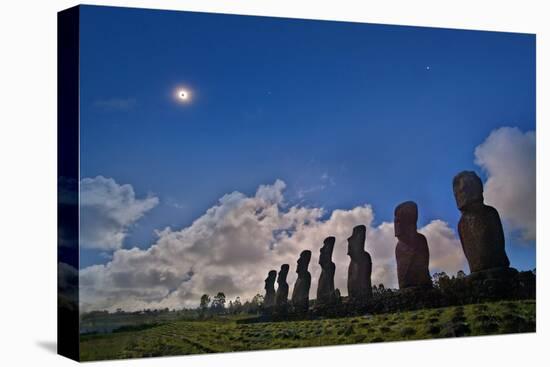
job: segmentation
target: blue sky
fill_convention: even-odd
[[[375,224],[392,220],[394,207],[403,200],[416,200],[420,209],[419,228],[438,218],[455,228],[460,215],[455,205],[451,184],[453,176],[462,170],[475,170],[486,180],[486,173],[474,161],[474,150],[496,129],[509,125],[523,132],[535,131],[535,39],[534,35],[222,15],[83,6],[81,18],[81,178],[103,176],[132,186],[137,197],[156,196],[160,202],[129,228],[122,247],[148,248],[155,240],[154,230],[169,226],[179,229],[190,225],[225,194],[236,191],[253,196],[259,186],[280,179],[286,183],[285,198],[289,206],[324,207],[328,213],[335,209],[348,209],[369,203],[375,212]],[[535,243],[508,231],[507,251],[513,265],[521,270],[535,267]],[[98,249],[82,249],[81,267],[108,262],[111,254]],[[191,104],[177,103],[171,95],[178,85],[185,85],[194,93]]]

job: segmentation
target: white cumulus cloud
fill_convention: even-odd
[[[81,225],[80,242],[83,247],[107,250],[113,250],[121,248],[129,228],[147,212],[157,205],[159,201],[157,197],[149,197],[142,199],[137,199],[133,187],[128,184],[121,185],[111,178],[106,178],[101,175],[94,178],[83,178],[80,183],[80,215]]]
[[[488,177],[484,189],[484,195],[487,203],[495,207],[512,230],[518,230],[525,241],[535,240],[536,234],[536,141],[534,131],[523,132],[516,127],[502,127],[491,132],[485,141],[475,149],[475,162],[486,172]]]
[[[309,269],[312,275],[311,298],[315,297],[320,268],[318,264],[319,250],[326,236],[336,236],[333,260],[336,264],[335,283],[343,295],[347,294],[346,284],[349,261],[347,254],[347,239],[356,225],[363,224],[367,226],[366,249],[373,258],[373,284],[384,283],[386,287],[395,287],[397,283],[394,254],[396,242],[393,232],[393,223],[384,222],[374,226],[374,212],[369,204],[346,210],[335,210],[328,214],[323,208],[286,205],[284,195],[285,183],[278,179],[273,185],[260,185],[255,195],[250,197],[238,192],[228,193],[189,226],[178,230],[167,228],[157,232],[158,240],[148,249],[120,249],[114,252],[112,260],[106,264],[91,266],[82,270],[80,280],[82,310],[120,308],[131,310],[150,308],[196,306],[202,293],[214,294],[222,290],[230,299],[239,296],[250,299],[255,293],[263,293],[264,280],[269,270],[278,270],[283,263],[290,263],[291,269],[288,279],[291,291],[296,277],[296,262],[301,251],[308,249],[313,252]],[[453,230],[443,221],[434,221],[419,230],[427,236],[432,253],[430,270],[453,273],[464,268],[465,260]]]

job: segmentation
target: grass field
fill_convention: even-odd
[[[536,306],[534,299],[525,301],[499,302],[396,313],[344,318],[262,323],[238,323],[248,316],[217,317],[209,320],[195,321],[170,321],[143,330],[81,336],[81,357],[82,361],[207,353],[336,345],[467,336],[528,332],[535,332]]]

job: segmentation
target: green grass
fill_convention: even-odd
[[[236,322],[246,317],[223,317],[202,321],[172,321],[145,330],[81,336],[81,357],[82,361],[174,355],[304,347],[406,340],[414,340],[447,337],[470,336],[525,332],[534,332],[536,315],[534,299],[524,301],[501,302],[423,310],[397,313],[333,319],[245,324]]]

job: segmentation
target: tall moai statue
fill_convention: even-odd
[[[467,260],[472,273],[493,269],[508,269],[510,264],[505,251],[505,238],[500,218],[496,209],[484,204],[482,180],[472,171],[463,171],[453,178],[453,190],[457,206],[462,214],[458,226],[459,237]]]
[[[335,291],[334,281],[335,271],[335,265],[332,260],[332,256],[335,242],[335,237],[326,237],[323,245],[320,250],[320,254],[319,263],[321,267],[321,274],[319,278],[316,303],[320,305],[326,305],[334,303],[338,300]]]
[[[412,201],[408,201],[400,204],[395,208],[394,217],[394,227],[395,235],[398,239],[395,251],[397,266],[398,283],[400,289],[416,287],[422,288],[432,286],[431,277],[429,273],[429,249],[425,236],[417,232],[418,207],[416,203]]]
[[[271,309],[274,305],[275,307],[275,300],[276,294],[274,284],[276,280],[277,273],[275,270],[271,270],[270,272],[269,270],[268,276],[265,280],[265,288],[264,288],[266,292],[264,298],[263,306],[265,310]]]
[[[352,235],[348,239],[348,254],[351,260],[348,271],[348,291],[349,301],[352,303],[364,304],[368,299],[372,297],[371,276],[372,268],[372,262],[370,254],[364,250],[366,235],[366,227],[363,225],[359,225],[355,227],[354,226]]]
[[[278,287],[276,293],[276,297],[275,302],[277,308],[283,308],[287,306],[288,302],[288,297],[289,287],[286,279],[289,271],[289,264],[283,264],[280,269],[277,279]]]
[[[301,253],[299,258],[297,262],[297,269],[296,271],[298,275],[293,291],[291,300],[295,311],[300,312],[307,312],[309,304],[309,294],[311,283],[311,276],[308,270],[309,263],[311,258],[311,251],[307,250],[301,251]]]

